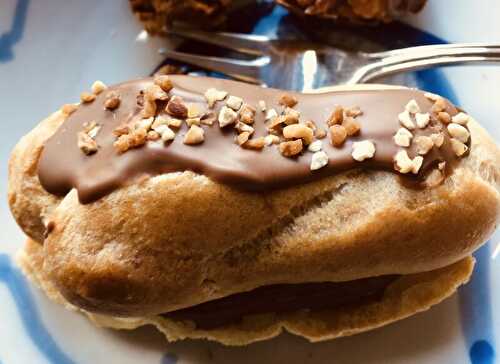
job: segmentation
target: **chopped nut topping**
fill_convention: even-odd
[[[398,115],[398,119],[403,126],[410,130],[411,130],[415,129],[415,125],[413,122],[410,114],[409,111],[405,110],[405,111],[401,113]]]
[[[359,133],[361,129],[361,127],[360,123],[355,120],[354,118],[350,117],[346,117],[343,122],[342,125],[345,129],[347,133],[348,136],[353,136]]]
[[[241,107],[243,103],[243,99],[235,96],[230,95],[232,96],[229,96],[226,102],[226,104],[227,106],[235,111],[238,111]]]
[[[167,142],[173,140],[174,140],[176,135],[174,131],[167,126],[165,125],[163,125],[159,127],[154,131],[157,131],[161,136],[162,141]]]
[[[436,99],[432,108],[432,111],[436,113],[447,110],[446,109],[447,105],[444,99],[440,97],[437,100]]]
[[[81,101],[84,103],[89,103],[95,100],[96,96],[95,94],[86,92],[82,92],[80,96]]]
[[[201,127],[194,125],[192,125],[186,134],[185,134],[183,142],[188,145],[201,144],[204,140],[204,131]]]
[[[143,119],[135,123],[134,127],[137,129],[142,128],[146,130],[146,131],[150,129],[153,123],[154,119],[155,118],[151,117],[149,118]]]
[[[155,118],[154,117],[154,121],[151,126],[152,129],[156,129],[158,126],[163,125],[169,125],[169,119],[166,118],[166,117],[159,115]]]
[[[213,108],[216,102],[224,100],[227,96],[229,94],[225,91],[220,91],[214,88],[209,88],[205,93],[205,97],[210,108]]]
[[[417,147],[417,153],[421,155],[425,155],[431,150],[434,145],[432,138],[431,138],[427,136],[417,136],[414,141]]]
[[[315,133],[315,137],[318,139],[322,139],[326,137],[327,133],[324,129],[320,128],[316,129]]]
[[[355,106],[356,107],[347,108],[343,111],[345,111],[345,115],[351,117],[355,118],[358,116],[362,115],[363,113],[361,109],[359,107]]]
[[[120,153],[120,154],[125,152],[130,148],[129,143],[129,135],[127,134],[123,134],[119,136],[119,137],[113,144],[114,148],[118,151],[116,152]]]
[[[292,157],[297,155],[302,151],[303,147],[302,139],[296,139],[298,140],[282,142],[279,145],[279,150],[282,155],[286,157]]]
[[[107,87],[102,81],[98,80],[94,82],[91,87],[91,90],[93,94],[97,95],[104,91]]]
[[[142,112],[141,115],[145,118],[154,117],[156,113],[157,106],[155,101],[147,99],[144,99]]]
[[[91,121],[89,122],[84,122],[83,125],[83,131],[88,134],[89,131],[93,129],[93,128],[97,126],[97,123],[95,121]]]
[[[449,134],[454,138],[462,142],[462,143],[466,143],[469,139],[470,135],[469,131],[464,127],[458,124],[454,123],[450,123],[447,127]]]
[[[122,125],[117,127],[113,130],[113,134],[118,137],[122,135],[126,135],[130,133],[131,131],[130,127],[127,125]]]
[[[303,124],[293,124],[286,126],[283,130],[283,136],[288,139],[303,139],[305,145],[309,145],[313,140],[314,136],[313,135],[313,130],[309,128]]]
[[[97,135],[101,128],[102,127],[97,125],[95,126],[86,133],[93,139],[95,139]]]
[[[121,101],[119,95],[115,92],[110,92],[107,96],[105,101],[104,103],[104,107],[109,110],[114,110],[119,107]]]
[[[320,169],[324,167],[328,164],[328,158],[327,154],[323,151],[318,151],[313,154],[310,166],[311,171],[312,170],[316,170]]]
[[[63,113],[68,116],[70,115],[77,110],[78,106],[75,104],[64,104],[61,109],[62,113]]]
[[[415,117],[416,121],[417,127],[422,129],[426,127],[429,124],[430,120],[430,114],[428,113],[416,113]]]
[[[278,136],[274,135],[267,135],[264,139],[266,145],[270,146],[270,145],[279,143],[280,140]]]
[[[285,123],[285,116],[282,115],[272,119],[271,120],[267,125],[268,132],[269,131],[278,131],[282,125],[283,124]]]
[[[243,146],[243,148],[250,149],[258,150],[262,149],[265,145],[266,144],[265,139],[264,137],[260,137],[255,139],[250,139],[245,143],[241,146]]]
[[[240,111],[239,116],[240,121],[246,124],[253,124],[254,122],[256,110],[253,107],[247,104],[245,104],[241,107]]]
[[[220,128],[224,128],[228,125],[233,124],[236,122],[238,114],[232,109],[226,106],[223,106],[220,111],[218,119]]]
[[[451,121],[451,115],[446,112],[439,112],[437,115],[438,120],[445,124],[449,124]]]
[[[123,153],[132,148],[140,147],[146,143],[147,139],[147,131],[142,128],[134,130],[130,132],[132,133],[120,135],[118,139],[114,142],[113,146],[114,146],[118,153]]]
[[[441,133],[434,133],[430,135],[431,140],[432,139],[434,146],[437,146],[435,147],[439,148],[443,145],[444,141],[444,135]]]
[[[295,106],[298,102],[298,100],[293,95],[289,94],[283,94],[280,99],[279,102],[280,105],[286,106],[291,108]]]
[[[182,120],[181,119],[169,117],[170,118],[167,118],[168,123],[167,123],[169,127],[180,128],[182,124]]]
[[[266,104],[264,100],[259,100],[258,105],[261,112],[265,112],[266,110]]]
[[[269,120],[273,119],[279,116],[275,109],[269,109],[266,114],[265,119],[266,121]]]
[[[333,146],[338,147],[342,146],[344,143],[347,137],[347,132],[344,126],[340,125],[334,125],[330,127],[330,141]]]
[[[404,174],[411,172],[417,174],[423,162],[423,157],[419,156],[416,157],[412,160],[408,155],[406,150],[400,150],[396,155],[394,159],[395,163],[395,169]]]
[[[374,157],[375,151],[375,147],[374,143],[368,140],[363,140],[365,141],[358,142],[354,142],[352,146],[352,155],[353,159],[360,162]]]
[[[467,125],[467,124],[470,120],[470,116],[464,113],[465,112],[461,112],[452,117],[452,122],[461,125]]]
[[[163,91],[168,93],[173,87],[173,84],[168,75],[156,75],[154,78],[154,84],[158,85]]]
[[[438,169],[440,170],[444,170],[446,166],[446,162],[440,162],[438,165]]]
[[[294,109],[288,107],[284,110],[285,122],[288,125],[298,123],[300,118],[300,112]]]
[[[170,115],[174,117],[183,119],[187,118],[188,114],[188,110],[181,97],[175,96],[169,100],[167,105],[166,108],[166,112]]]
[[[97,144],[87,133],[83,132],[79,132],[78,135],[78,141],[77,143],[78,147],[84,154],[89,155],[93,154],[93,153],[97,152],[98,146],[97,148]]]
[[[237,142],[240,146],[247,142],[248,141],[250,137],[250,133],[248,132],[243,132],[239,134],[238,134],[237,138]]]
[[[304,122],[304,126],[305,125],[310,128],[314,131],[318,130],[317,129],[317,127],[313,120],[308,120]]]
[[[415,99],[411,99],[405,107],[405,110],[412,114],[415,114],[420,112],[420,108],[416,100]]]
[[[145,91],[144,95],[145,99],[152,101],[161,100],[163,101],[168,99],[168,94],[159,86],[155,84],[152,84],[145,89]]]
[[[201,117],[201,111],[198,105],[194,103],[190,103],[187,105],[188,111],[187,116],[188,118],[192,118]]]
[[[194,117],[196,118],[190,118],[186,119],[186,123],[188,126],[195,125],[200,126],[201,124],[201,119],[198,117]]]
[[[337,105],[327,121],[327,125],[330,126],[343,123],[344,118],[343,111],[344,111],[342,107]]]
[[[213,124],[217,119],[214,113],[209,113],[205,115],[201,118],[201,124],[206,125],[212,126]]]
[[[254,133],[254,128],[246,124],[241,122],[237,122],[236,126],[235,124],[235,128],[238,132],[239,133],[248,132],[250,135]]]
[[[465,144],[460,141],[456,139],[453,138],[450,140],[452,149],[457,156],[460,157],[466,153],[468,149],[468,148]]]
[[[411,143],[412,137],[413,139],[413,134],[405,128],[400,128],[396,133],[393,138],[396,145],[403,147],[409,147]]]
[[[319,151],[322,150],[322,142],[319,140],[317,140],[313,142],[308,146],[308,151],[312,152],[314,153]]]
[[[161,138],[160,134],[158,132],[151,130],[147,132],[147,140],[151,141],[155,141]]]

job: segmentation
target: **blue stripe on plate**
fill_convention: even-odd
[[[9,290],[15,302],[24,328],[32,341],[43,355],[52,363],[63,364],[70,364],[74,363],[58,346],[44,326],[39,316],[38,310],[33,300],[31,293],[27,284],[21,273],[13,266],[8,255],[4,254],[0,254],[0,282],[5,284]]]
[[[12,22],[11,29],[5,33],[0,36],[0,63],[6,63],[12,61],[15,57],[14,58],[13,46],[21,40],[24,34],[24,27],[25,29],[27,11],[30,0],[18,0],[15,10],[14,15]]]

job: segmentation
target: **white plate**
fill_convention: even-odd
[[[147,328],[128,333],[96,328],[80,315],[70,312],[51,302],[38,290],[23,279],[13,264],[12,257],[23,243],[24,237],[11,216],[6,201],[2,199],[0,238],[0,363],[198,363],[445,363],[462,363],[487,364],[496,362],[495,352],[499,350],[495,340],[500,324],[500,294],[493,289],[500,282],[500,269],[495,261],[497,244],[500,240],[498,232],[477,255],[478,265],[472,282],[452,298],[424,313],[369,333],[318,344],[310,344],[304,340],[290,335],[240,348],[229,348],[203,341],[188,341],[169,345],[161,335]],[[141,36],[141,27],[129,12],[128,1],[0,0],[0,194],[6,195],[8,155],[14,144],[40,120],[62,104],[78,100],[78,95],[97,78],[109,84],[146,75],[163,60],[157,49],[166,46],[166,40]],[[500,116],[500,73],[498,67],[462,67],[421,74],[416,78],[418,85],[444,91],[485,125],[498,141],[500,137],[498,120]],[[456,0],[452,2],[431,0],[423,13],[411,21],[413,25],[450,41],[500,41],[500,2],[493,0]],[[283,11],[277,10],[255,26],[255,32],[269,32],[279,24]]]

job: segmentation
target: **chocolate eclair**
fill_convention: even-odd
[[[204,338],[230,345],[241,345],[273,337],[286,330],[315,342],[365,331],[418,313],[445,299],[469,279],[475,263],[471,255],[488,237],[498,224],[500,209],[500,150],[473,118],[440,96],[414,89],[381,85],[341,87],[326,93],[304,94],[260,87],[227,80],[179,75],[133,80],[109,87],[97,81],[77,104],[67,104],[39,124],[14,148],[9,167],[9,202],[14,217],[29,239],[18,259],[26,274],[44,288],[49,296],[66,305],[80,310],[101,325],[129,329],[148,324],[156,325],[170,341],[188,338]]]

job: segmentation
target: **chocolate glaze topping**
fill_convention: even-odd
[[[379,300],[387,287],[400,276],[394,275],[385,276],[373,277],[344,282],[329,282],[294,284],[285,284],[264,286],[248,292],[239,293],[191,307],[167,313],[162,316],[179,321],[193,321],[199,329],[211,329],[240,322],[245,316],[272,313],[278,314],[300,310],[321,310],[337,308],[347,305],[351,306],[356,304]]]
[[[198,145],[184,145],[182,139],[188,128],[184,122],[172,143],[148,142],[145,146],[119,154],[112,145],[116,138],[112,130],[127,122],[141,119],[141,107],[137,101],[138,94],[153,82],[151,78],[122,83],[109,88],[97,96],[94,102],[80,105],[47,142],[41,156],[38,172],[41,184],[49,193],[65,196],[72,188],[76,188],[81,203],[90,203],[120,187],[132,183],[142,176],[189,170],[207,176],[215,181],[249,191],[267,191],[307,182],[333,175],[339,172],[360,167],[382,169],[396,173],[393,158],[400,148],[393,142],[393,136],[400,127],[398,116],[410,100],[415,99],[419,105],[422,113],[430,112],[433,102],[427,99],[422,91],[406,89],[336,91],[322,94],[294,94],[299,103],[293,108],[301,112],[301,121],[312,120],[320,127],[328,130],[326,122],[336,104],[349,107],[359,106],[364,114],[355,118],[361,125],[361,134],[349,138],[341,148],[334,148],[327,138],[323,139],[323,149],[329,157],[328,166],[316,171],[310,171],[312,153],[306,151],[297,158],[282,157],[275,144],[260,151],[244,149],[234,142],[235,132],[232,126],[221,129],[216,121],[212,126],[202,126],[205,132],[205,141]],[[207,108],[204,94],[207,89],[213,87],[242,98],[244,102],[257,107],[254,138],[267,135],[264,113],[259,111],[257,105],[260,100],[264,100],[268,108],[282,109],[278,102],[285,91],[264,88],[232,81],[209,78],[182,76],[170,76],[175,88],[169,94],[181,96],[185,102],[197,103],[203,108]],[[431,134],[443,129],[445,139],[442,148],[434,147],[424,158],[424,163],[417,177],[404,175],[407,180],[421,181],[423,177],[441,161],[452,162],[457,159],[453,153],[445,126],[431,112],[431,122],[429,128],[412,130],[414,136]],[[96,154],[86,155],[77,147],[77,135],[83,128],[83,124],[93,121],[102,126],[95,139],[99,147]],[[376,151],[374,158],[360,162],[355,161],[351,155],[353,142],[367,139],[375,143]],[[103,105],[109,92],[119,93],[121,102],[116,110],[106,110]],[[452,116],[457,113],[457,109],[447,102],[447,112]],[[414,144],[407,149],[410,157],[417,155]],[[213,111],[217,113],[224,104],[223,100],[217,103]]]

